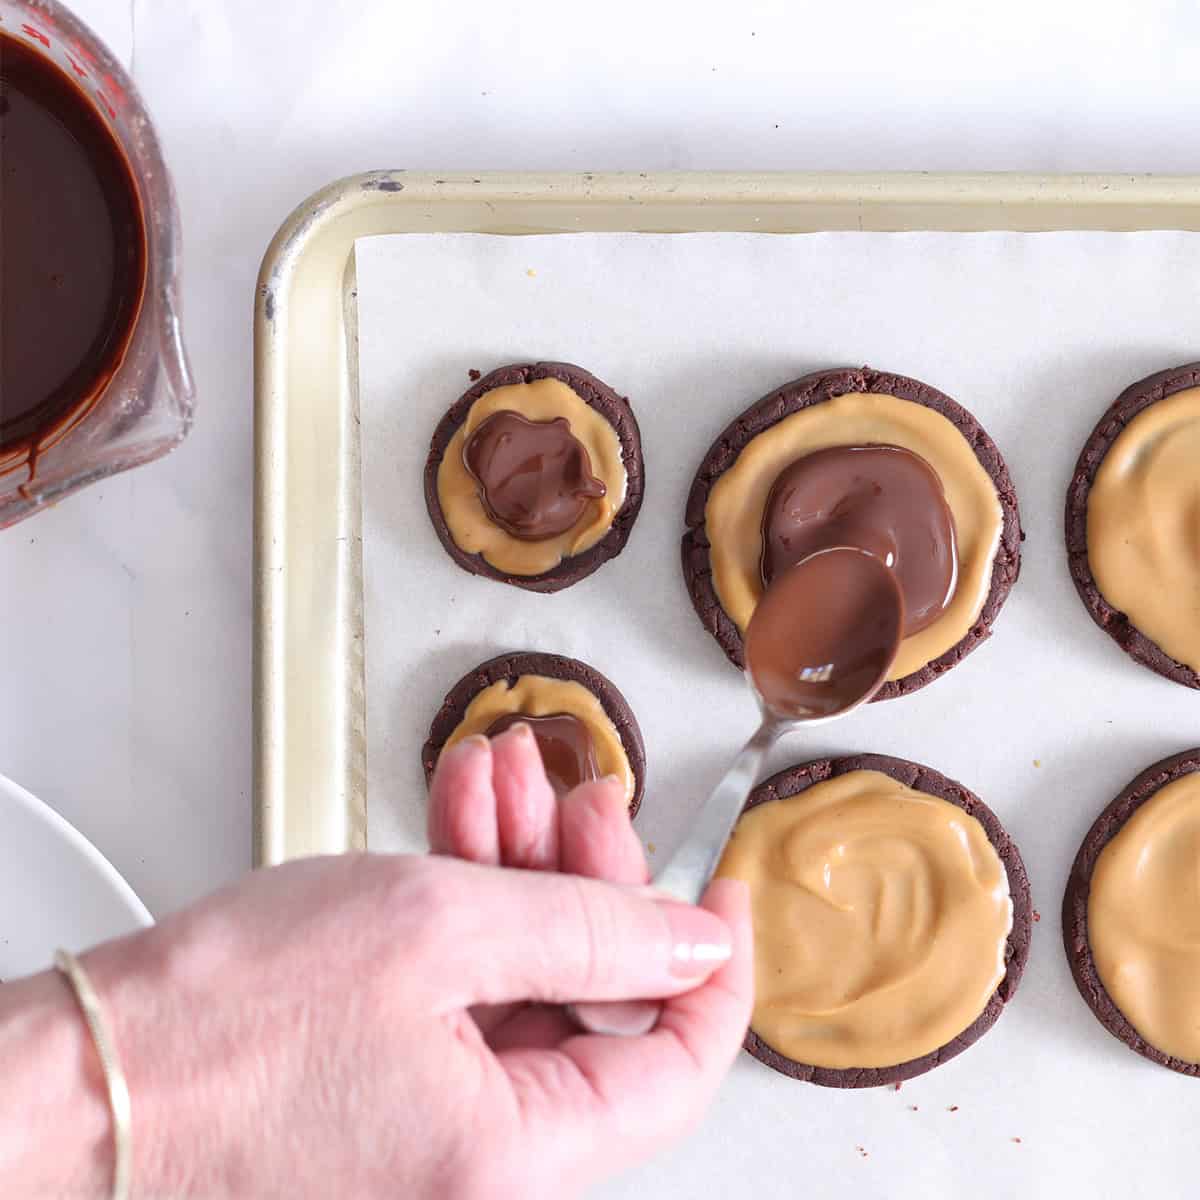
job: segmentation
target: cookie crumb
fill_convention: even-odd
[[[1022,1137],[1013,1137],[1011,1140],[1013,1143],[1020,1144],[1022,1143]]]
[[[947,1111],[952,1113],[959,1111],[959,1105],[953,1105],[948,1107]]]
[[[646,845],[647,852],[652,855],[656,853],[656,847],[655,843],[651,842],[647,842]]]
[[[863,1146],[859,1145],[854,1148],[862,1158],[867,1158],[869,1155]]]
[[[1033,761],[1033,766],[1036,768],[1040,768],[1042,764],[1040,759],[1035,758]]]
[[[526,275],[531,278],[536,277],[537,271],[531,267],[526,270]]]
[[[468,376],[471,381],[478,381],[481,377],[481,372],[477,369],[472,368],[468,370]]]
[[[917,1105],[909,1105],[908,1107],[909,1111],[914,1112],[920,1111]]]
[[[1041,921],[1041,915],[1039,911],[1035,909],[1032,915],[1033,921],[1036,923]]]
[[[897,1081],[893,1086],[893,1090],[897,1092],[901,1091],[902,1085],[902,1081]]]

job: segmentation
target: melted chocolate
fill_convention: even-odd
[[[572,434],[567,418],[535,422],[509,410],[502,410],[485,419],[463,444],[463,462],[478,484],[480,498],[490,518],[513,537],[534,542],[565,534],[581,519],[590,501],[606,495],[605,483],[593,476],[587,448]]]
[[[764,511],[761,573],[765,586],[787,568],[815,552],[835,546],[855,546],[875,555],[895,571],[904,595],[906,614],[905,637],[919,631],[936,621],[953,598],[957,580],[957,551],[954,521],[938,475],[923,458],[901,447],[873,445],[837,447],[816,451],[795,461],[776,478]]]
[[[87,96],[65,72],[14,37],[0,37],[0,452],[34,441],[97,397],[122,361],[140,307],[146,276],[145,228],[137,187],[123,150]]]
[[[904,625],[904,600],[896,574],[871,553],[857,548],[838,547],[818,552],[781,572],[759,600],[745,636],[747,670],[766,707],[778,716],[799,719],[833,716],[870,697],[883,683],[898,651]]]
[[[488,737],[496,736],[517,723],[523,722],[529,725],[534,734],[548,779],[556,795],[561,797],[581,783],[599,778],[599,769],[592,737],[585,723],[573,715],[565,713],[536,717],[511,712],[499,718],[485,731]]]

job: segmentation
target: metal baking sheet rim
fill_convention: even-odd
[[[513,234],[583,231],[748,231],[790,233],[842,230],[903,231],[1200,229],[1200,176],[963,174],[677,173],[426,173],[380,170],[331,183],[300,205],[281,226],[263,260],[255,298],[254,757],[254,864],[263,865],[312,854],[364,849],[367,823],[360,454],[358,432],[355,242],[358,237],[405,232],[471,232]]]

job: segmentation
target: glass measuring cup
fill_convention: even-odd
[[[194,407],[194,389],[181,334],[178,293],[180,226],[173,188],[150,118],[129,76],[98,37],[56,0],[0,0],[0,31],[70,74],[122,147],[133,171],[146,226],[146,282],[142,306],[131,332],[123,361],[96,397],[31,442],[0,454],[0,529],[16,523],[46,504],[100,479],[160,457],[178,445],[190,428]]]

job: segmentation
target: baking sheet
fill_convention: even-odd
[[[504,649],[547,649],[590,660],[623,689],[646,733],[650,789],[637,824],[654,863],[663,861],[691,813],[753,724],[753,709],[739,679],[694,616],[677,565],[684,499],[698,460],[729,417],[781,382],[818,367],[864,363],[924,378],[971,408],[1007,455],[1027,531],[1021,579],[996,623],[994,638],[947,676],[911,698],[880,704],[775,748],[772,768],[822,754],[877,750],[923,761],[980,792],[1022,847],[1041,916],[1021,992],[993,1031],[956,1061],[895,1091],[835,1092],[793,1083],[742,1056],[699,1135],[655,1164],[600,1191],[603,1196],[1049,1196],[1092,1186],[1100,1195],[1182,1195],[1200,1163],[1188,1105],[1198,1085],[1140,1061],[1099,1027],[1076,993],[1062,955],[1057,908],[1070,862],[1090,821],[1132,775],[1157,758],[1200,741],[1200,698],[1131,664],[1086,616],[1067,575],[1061,532],[1063,495],[1077,453],[1098,415],[1122,386],[1150,371],[1196,358],[1200,243],[1191,233],[1043,234],[582,235],[512,238],[452,234],[365,239],[358,244],[370,843],[376,850],[421,848],[424,793],[417,752],[444,691],[473,664]],[[420,477],[432,427],[475,370],[537,357],[575,360],[630,396],[643,430],[647,499],[625,553],[571,590],[545,598],[466,576],[443,553],[425,514]]]

